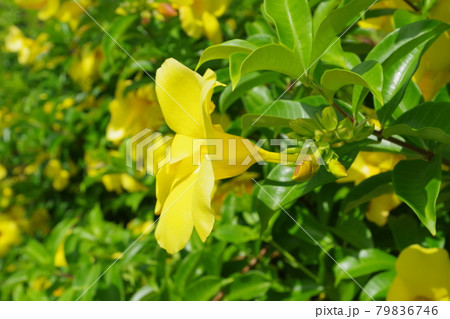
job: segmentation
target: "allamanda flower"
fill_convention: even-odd
[[[348,176],[338,180],[339,183],[353,182],[357,185],[368,178],[381,173],[392,170],[397,163],[405,157],[400,155],[381,152],[360,152],[348,171]],[[382,226],[386,224],[389,212],[401,204],[400,199],[393,193],[388,193],[375,198],[370,201],[366,214],[366,218],[370,221]]]
[[[124,95],[125,89],[132,84],[132,80],[122,80],[118,82],[115,95],[115,99],[110,103],[109,108],[111,115],[111,119],[107,127],[107,139],[112,142],[118,144],[125,138],[132,136],[147,128],[151,129],[155,131],[159,129],[164,122],[164,119],[159,105],[156,98],[155,90],[153,85],[146,85]]]
[[[255,150],[251,148],[253,144],[247,139],[225,133],[220,125],[213,125],[211,121],[211,114],[214,110],[215,106],[211,100],[214,88],[219,85],[214,72],[208,69],[203,77],[173,59],[167,59],[156,74],[156,92],[166,122],[176,134],[172,140],[171,151],[171,157],[168,163],[160,168],[156,176],[156,189],[157,201],[155,213],[160,215],[155,235],[159,244],[170,253],[175,253],[182,249],[188,242],[194,228],[202,241],[206,240],[213,227],[215,215],[211,205],[211,201],[216,180],[228,178],[241,174],[256,162],[255,157],[261,160],[280,163],[281,158],[280,154],[269,152],[259,148]],[[222,141],[218,147],[211,147],[198,142],[212,139],[216,141]],[[298,155],[291,154],[287,160],[295,163]],[[212,154],[222,153],[222,157],[212,160]],[[211,155],[211,160],[206,159],[206,155]]]
[[[396,263],[396,268],[397,274],[390,288],[387,296],[387,300],[392,301],[420,301],[429,300],[440,301],[438,300],[446,301],[450,300],[450,261],[448,253],[445,249],[437,248],[424,248],[416,244],[404,249],[400,254]]]
[[[69,75],[73,81],[77,83],[84,91],[90,91],[94,83],[99,77],[99,65],[103,57],[103,51],[99,48],[91,48],[87,45],[84,45],[76,54],[73,61],[70,66],[68,71]]]
[[[5,38],[5,43],[6,51],[18,53],[18,62],[23,65],[29,65],[34,63],[40,55],[45,53],[49,51],[52,45],[48,42],[48,35],[44,33],[40,34],[36,39],[32,39],[25,36],[20,29],[15,26],[10,26],[9,32]]]
[[[442,86],[450,82],[450,60],[448,57],[448,52],[450,52],[450,31],[446,31],[432,44],[422,57],[418,68],[413,78],[413,79],[419,86],[426,101],[431,100]],[[450,6],[448,0],[437,0],[430,13],[429,17],[446,23],[450,23]]]
[[[182,29],[190,36],[197,39],[203,34],[214,43],[218,43],[222,42],[222,34],[219,22],[217,18],[223,15],[227,9],[231,1],[232,0],[171,0],[171,3],[179,8],[179,12]]]
[[[7,216],[3,215],[0,215],[0,258],[4,257],[9,251],[13,246],[20,244],[21,238],[19,227],[14,221]]]

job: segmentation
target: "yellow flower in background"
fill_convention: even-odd
[[[366,218],[370,221],[380,226],[384,226],[387,222],[390,211],[394,209],[399,206],[403,202],[393,193],[387,193],[389,194],[384,194],[371,200],[367,209]]]
[[[450,50],[450,32],[446,31],[429,47],[422,57],[418,68],[413,78],[420,88],[426,101],[431,100],[442,86],[450,81],[450,59],[447,57]],[[365,28],[377,30],[382,30],[386,32],[392,32],[394,28],[393,16],[389,15],[363,20],[358,23],[361,28]],[[450,24],[450,6],[448,0],[437,0],[429,13],[429,18],[439,20]],[[384,0],[374,5],[372,9],[385,9],[389,8],[396,9],[400,9],[412,11],[411,7],[403,0]]]
[[[173,59],[167,59],[156,73],[156,80],[159,84],[156,88],[158,99],[167,124],[176,134],[172,141],[170,162],[162,167],[156,174],[156,187],[157,203],[155,209],[156,214],[161,214],[155,233],[158,244],[170,253],[176,253],[186,245],[190,238],[194,228],[202,241],[206,240],[213,227],[215,215],[211,205],[211,201],[216,180],[228,178],[241,174],[249,168],[255,161],[247,147],[252,142],[241,137],[225,133],[220,125],[213,125],[211,121],[211,115],[215,107],[211,100],[214,88],[219,85],[214,72],[209,70],[202,76]],[[223,142],[223,158],[215,161],[206,160],[205,155],[216,154],[216,147],[204,145],[200,146],[194,141],[205,141],[205,139],[214,139]],[[263,159],[270,162],[280,162],[280,154],[257,149]],[[295,162],[298,156],[293,159],[287,159]],[[234,145],[234,150],[230,149],[230,145]],[[250,160],[242,164],[246,158]]]
[[[450,300],[450,262],[448,253],[445,249],[437,248],[424,248],[416,244],[404,249],[400,254],[396,263],[396,268],[397,274],[391,286],[387,296],[387,300],[392,301],[424,301],[428,300],[437,301],[446,301]]]
[[[0,181],[4,179],[6,177],[8,173],[5,167],[0,163]]]
[[[38,56],[45,53],[49,51],[52,45],[48,41],[48,35],[44,33],[40,34],[35,40],[27,37],[23,34],[21,30],[15,26],[10,26],[9,31],[5,38],[5,47],[7,52],[13,52],[18,53],[18,62],[23,65],[28,65],[32,64],[37,61]]]
[[[217,18],[223,15],[226,11],[231,1],[232,0],[171,0],[171,3],[175,6],[179,8],[179,12],[182,28],[188,35],[196,39],[200,38],[203,33],[204,35],[215,44],[222,42],[222,34],[219,22]]]
[[[38,17],[42,20],[46,20],[54,16],[57,12],[59,8],[60,4],[60,0],[15,0],[15,3],[19,6],[25,9],[38,10]]]
[[[61,163],[59,160],[55,159],[50,159],[52,160],[49,160],[44,170],[44,174],[49,178],[53,180],[52,185],[55,190],[61,191],[65,189],[68,185],[70,180],[70,172],[62,167]]]
[[[396,164],[405,157],[401,155],[381,152],[360,152],[348,171],[348,176],[338,180],[339,183],[353,182],[357,185],[368,178],[393,169]],[[370,221],[375,223],[379,226],[385,225],[390,211],[401,205],[401,201],[393,192],[388,194],[384,194],[371,200],[366,213],[366,218]]]
[[[117,85],[115,99],[110,103],[109,108],[111,115],[111,119],[107,127],[107,139],[112,142],[119,144],[124,138],[132,136],[147,128],[156,132],[164,122],[164,119],[161,110],[157,101],[154,86],[150,84],[143,86],[136,90],[129,92],[124,96],[125,89],[132,84],[132,80],[120,80]]]
[[[418,68],[413,78],[420,88],[426,101],[431,100],[442,86],[450,82],[450,61],[449,57],[450,47],[450,31],[446,31],[432,44],[422,57]],[[450,6],[448,0],[437,0],[430,13],[429,17],[446,23],[450,23]]]
[[[96,158],[95,154],[87,153],[85,155],[85,160],[87,167],[87,173],[89,177],[99,177],[107,191],[112,192],[119,194],[123,193],[123,189],[130,193],[137,192],[146,191],[147,187],[132,176],[126,173],[113,173],[105,174],[106,170],[106,164],[97,158]],[[109,155],[113,157],[118,157],[119,153],[116,151],[110,151]]]
[[[31,288],[36,291],[42,291],[46,290],[51,286],[51,282],[45,277],[41,276],[33,280],[32,283]]]
[[[102,50],[98,47],[93,49],[86,45],[79,50],[75,53],[74,58],[69,68],[68,73],[71,79],[75,82],[85,91],[90,91],[94,83],[99,77],[99,65],[103,59],[103,55]]]
[[[26,214],[26,210],[24,206],[20,205],[14,205],[10,207],[9,207],[5,214],[13,221],[14,221],[19,228],[21,230],[26,233],[30,233],[30,222],[27,218]]]
[[[65,241],[67,237],[68,234],[67,233],[63,240],[62,239],[58,246],[54,258],[54,266],[57,267],[67,267],[68,265],[66,258],[65,251]]]
[[[57,13],[56,12],[56,17],[59,21],[63,22],[68,23],[72,30],[76,29],[79,23],[81,17],[84,12],[82,7],[87,10],[93,2],[90,0],[77,0],[81,7],[72,0],[69,0],[62,3]]]
[[[378,17],[365,19],[358,22],[358,25],[362,28],[367,29],[382,30],[388,33],[394,30],[394,25],[393,18],[390,14]],[[384,0],[374,4],[371,8],[371,10],[382,9],[398,9],[411,10],[411,7],[403,0]]]
[[[4,257],[9,251],[12,247],[21,243],[21,237],[19,227],[16,223],[7,216],[0,214],[0,258]]]

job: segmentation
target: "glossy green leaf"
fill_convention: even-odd
[[[232,104],[240,98],[248,91],[254,87],[265,84],[271,83],[279,79],[278,73],[272,72],[265,72],[261,73],[253,73],[244,75],[240,80],[237,86],[233,90],[231,86],[227,86],[222,92],[219,99],[219,109],[222,113],[226,111]]]
[[[375,106],[380,122],[385,123],[395,111],[403,97],[409,82],[417,67],[421,56],[432,42],[443,32],[448,29],[448,25],[434,20],[423,20],[405,26],[394,31],[384,38],[368,55],[366,60],[375,60],[382,64],[384,72],[383,87],[383,97],[384,105],[375,100]]]
[[[357,257],[349,256],[342,260],[338,260],[340,267],[336,264],[334,267],[336,286],[342,279],[350,279],[349,275],[354,278],[356,278],[384,270],[390,270],[394,269],[396,258],[389,254],[378,249],[368,249],[360,251]]]
[[[300,60],[294,53],[294,52],[287,47],[281,44],[270,44],[261,47],[249,54],[242,63],[240,68],[240,72],[234,71],[235,75],[232,79],[232,84],[235,88],[241,76],[252,71],[262,70],[275,71],[289,76],[296,79],[302,75],[304,70]]]
[[[271,284],[270,280],[267,275],[259,271],[253,270],[246,273],[235,279],[235,280],[230,286],[230,291],[226,295],[225,299],[230,301],[235,300],[249,300],[257,298],[265,295]]]
[[[396,271],[386,271],[378,274],[374,276],[365,284],[364,289],[361,293],[359,299],[361,301],[371,301],[373,299],[385,301],[388,292],[396,275]]]
[[[382,103],[383,99],[382,97],[383,71],[381,64],[374,61],[365,61],[351,70],[337,69],[333,69],[325,71],[321,79],[321,84],[327,97],[331,100],[334,94],[342,87],[348,85],[359,85],[368,88],[378,100]]]
[[[395,167],[393,173],[393,183],[396,194],[414,211],[421,221],[434,236],[436,233],[436,203],[440,188],[442,176],[441,167],[441,159],[436,156],[431,161],[417,160],[405,160],[398,163]]]
[[[195,281],[188,285],[186,289],[185,295],[183,299],[191,301],[206,301],[210,300],[219,292],[223,281],[221,277],[215,276],[204,276]]]
[[[197,69],[203,64],[209,61],[217,59],[228,59],[231,54],[240,52],[250,54],[253,50],[258,49],[256,45],[250,42],[243,40],[237,39],[227,41],[217,45],[211,46],[205,49],[202,54],[196,68]]]
[[[359,18],[362,13],[375,3],[373,0],[353,0],[342,7],[334,10],[325,17],[320,24],[315,34],[313,51],[311,61],[314,65],[316,59],[318,59],[328,48],[338,36],[342,34],[348,26]]]
[[[221,241],[232,243],[244,243],[259,238],[258,232],[254,229],[242,225],[236,224],[227,224],[223,225],[219,228],[213,233],[214,237]]]
[[[280,41],[289,48],[298,52],[298,54],[301,59],[303,66],[308,66],[311,55],[313,38],[312,21],[311,13],[307,0],[265,0],[264,3],[266,13],[274,22]]]
[[[450,102],[428,102],[413,108],[402,115],[389,127],[383,131],[383,137],[389,137],[393,135],[411,136],[423,138],[432,140],[447,144],[450,144]]]
[[[371,177],[365,180],[353,188],[351,190],[346,197],[342,206],[342,210],[346,213],[359,206],[370,201],[372,199],[387,193],[393,193],[392,178],[392,172],[386,172]]]

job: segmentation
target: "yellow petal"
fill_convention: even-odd
[[[205,34],[208,39],[215,44],[221,43],[223,41],[222,34],[220,27],[220,25],[216,17],[212,14],[208,12],[204,12],[202,16],[203,25],[204,31]]]
[[[370,201],[368,209],[366,213],[366,217],[369,221],[373,222],[379,226],[384,226],[387,222],[390,211],[398,207],[401,203],[400,199],[393,193],[391,194],[385,194],[375,198]]]
[[[449,300],[450,294],[450,262],[448,253],[445,249],[435,248],[424,248],[418,245],[412,245],[403,250],[399,256],[396,265],[397,275],[395,284],[388,294],[388,300],[400,300],[407,297],[417,300]]]
[[[214,223],[214,214],[211,208],[211,196],[214,185],[214,176],[210,161],[204,161],[197,169],[175,185],[172,184],[172,188],[163,205],[161,215],[156,229],[155,236],[160,246],[172,254],[182,250],[189,241],[194,225],[201,239],[204,241],[211,231]],[[164,177],[163,170],[158,173],[158,182]],[[184,161],[190,161],[193,159],[188,158]]]
[[[190,6],[181,6],[179,10],[180,19],[181,21],[181,25],[183,29],[189,36],[194,38],[197,39],[202,35],[203,25],[202,20],[197,16],[196,15],[192,7]]]
[[[213,0],[215,1],[207,0],[198,0],[196,1],[201,3],[200,7],[204,10],[212,14],[217,17],[219,17],[225,13],[228,8],[230,4],[231,0]]]
[[[161,108],[166,122],[174,132],[193,137],[202,138],[206,137],[206,132],[211,130],[211,120],[209,116],[210,102],[214,87],[218,85],[215,80],[211,78],[210,72],[206,79],[172,58],[165,61],[156,74],[156,91]]]

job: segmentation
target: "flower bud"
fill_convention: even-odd
[[[348,174],[346,168],[338,161],[339,160],[333,159],[328,163],[328,168],[331,173],[336,177],[339,178],[346,177]]]
[[[318,165],[311,160],[306,160],[301,162],[300,162],[295,169],[292,178],[295,181],[299,182],[303,182],[308,180],[313,176],[314,176],[318,169]]]
[[[331,131],[332,130],[336,129],[336,128],[338,124],[338,118],[336,112],[332,106],[327,106],[329,107],[324,108],[321,115],[320,121],[324,128]]]

